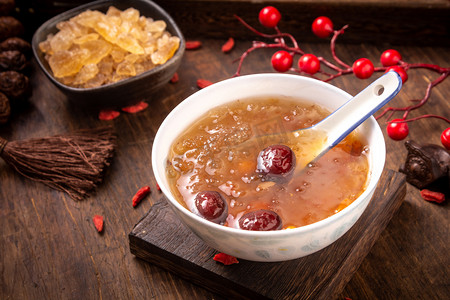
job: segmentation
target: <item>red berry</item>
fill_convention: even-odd
[[[194,200],[195,201],[195,205],[198,211],[199,215],[208,220],[218,224],[224,222],[228,214],[228,208],[227,203],[224,199],[221,194],[215,191],[204,191],[197,194]]]
[[[130,113],[136,113],[144,110],[148,107],[148,103],[144,101],[142,101],[134,105],[130,106],[129,106],[122,108],[122,111]]]
[[[426,189],[422,189],[420,192],[421,197],[425,200],[428,201],[439,203],[441,203],[445,201],[445,194],[440,192],[430,190]]]
[[[313,21],[312,26],[312,30],[314,34],[320,38],[325,38],[329,36],[333,31],[333,24],[331,20],[327,17],[323,16],[320,16]]]
[[[446,149],[450,150],[450,127],[444,130],[441,135],[441,142]]]
[[[103,216],[99,215],[94,215],[93,220],[94,225],[98,232],[102,232],[103,230],[104,225],[104,221]]]
[[[315,55],[311,54],[303,54],[305,55],[301,56],[298,62],[298,65],[301,71],[312,75],[316,73],[320,70],[320,62],[318,58]]]
[[[179,81],[179,76],[177,72],[175,72],[173,76],[170,80],[170,83],[175,83]]]
[[[395,119],[391,121],[390,121],[388,125],[387,126],[387,133],[390,138],[397,141],[402,140],[407,137],[409,132],[409,128],[406,122],[400,122],[404,120],[400,119]]]
[[[201,47],[202,46],[202,42],[201,41],[193,40],[189,40],[185,42],[185,46],[186,50],[195,50]]]
[[[112,120],[116,118],[120,115],[120,112],[118,111],[106,109],[105,110],[101,110],[99,113],[98,118],[103,121],[104,120]]]
[[[213,84],[211,81],[204,79],[198,79],[196,83],[197,83],[197,87],[201,89],[205,88]]]
[[[372,62],[369,59],[365,58],[361,58],[357,60],[356,60],[353,65],[353,72],[357,78],[362,79],[366,79],[373,75],[374,70],[374,66]]]
[[[272,57],[271,62],[274,69],[279,72],[284,72],[288,71],[291,67],[293,62],[293,58],[291,54],[286,51],[282,50],[275,52],[273,56]]]
[[[274,179],[287,176],[291,173],[295,166],[295,156],[292,150],[288,147],[284,145],[273,145],[266,148],[259,153],[257,160],[257,170],[261,173],[270,177],[274,177]]]
[[[217,253],[213,258],[214,261],[217,261],[222,263],[225,265],[229,265],[239,263],[238,259],[236,257],[223,253]]]
[[[145,186],[141,188],[135,193],[135,194],[132,199],[132,206],[135,207],[151,192],[151,190],[149,186]]]
[[[225,43],[224,45],[223,43],[221,50],[222,48],[222,52],[227,53],[231,51],[234,47],[235,43],[234,39],[231,36]]]
[[[389,67],[386,71],[387,72],[392,71],[390,70],[394,71],[400,75],[403,84],[407,81],[408,77],[407,73],[406,72],[402,67],[396,65],[394,66]]]
[[[386,67],[389,66],[397,65],[398,63],[402,58],[400,53],[396,50],[392,49],[388,49],[381,54],[380,61],[382,65]]]
[[[259,14],[259,20],[262,25],[269,28],[273,28],[276,27],[279,22],[281,18],[281,14],[280,13],[275,7],[271,6],[267,6],[262,9]]]
[[[263,231],[278,230],[282,228],[282,223],[280,218],[278,214],[273,211],[261,209],[261,210],[254,211],[244,214],[239,220],[239,225],[241,229],[255,231]]]

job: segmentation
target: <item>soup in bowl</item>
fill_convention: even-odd
[[[152,164],[156,180],[166,196],[171,207],[182,221],[208,245],[222,252],[244,259],[255,261],[281,261],[298,258],[315,252],[329,245],[345,233],[360,217],[370,200],[383,170],[385,158],[385,147],[382,132],[372,116],[339,144],[313,164],[308,164],[309,155],[300,155],[315,145],[307,142],[298,145],[290,143],[285,137],[290,131],[314,125],[351,98],[349,94],[331,85],[317,80],[296,75],[280,74],[259,74],[239,77],[222,81],[193,94],[177,106],[165,119],[155,137],[152,152]],[[272,133],[278,133],[274,139]]]

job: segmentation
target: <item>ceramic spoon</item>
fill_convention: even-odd
[[[318,159],[341,141],[362,123],[378,110],[392,99],[401,89],[402,83],[400,76],[396,73],[391,71],[387,73],[372,83],[362,91],[352,98],[339,108],[324,119],[311,127],[290,132],[256,137],[257,143],[260,148],[263,144],[265,148],[271,144],[281,143],[287,145],[292,149],[296,156],[297,165],[296,170],[300,171]],[[253,141],[253,146],[255,145],[255,141]]]

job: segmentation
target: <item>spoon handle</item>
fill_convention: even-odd
[[[390,71],[376,80],[355,96],[323,120],[312,127],[313,129],[327,131],[328,139],[324,148],[332,148],[348,135],[352,131],[393,98],[400,90],[402,85],[402,81],[400,77],[396,72]]]

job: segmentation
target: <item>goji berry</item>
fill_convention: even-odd
[[[202,89],[213,84],[211,81],[204,79],[199,79],[198,78],[197,83],[198,88]]]
[[[200,48],[202,44],[200,41],[186,41],[185,45],[185,49],[188,50],[194,50]]]
[[[120,113],[119,111],[111,110],[101,110],[98,117],[99,117],[100,120],[112,120],[116,118],[120,115]]]
[[[222,47],[222,52],[227,53],[231,51],[234,47],[235,43],[233,38],[231,36]]]
[[[157,189],[160,193],[161,191],[161,189],[159,185],[157,183],[156,185]]]
[[[143,198],[149,194],[151,190],[149,186],[145,186],[141,188],[140,188],[133,197],[132,199],[132,203],[133,207],[135,207],[140,203]]]
[[[122,111],[129,113],[136,113],[146,109],[148,107],[148,103],[142,101],[134,105],[130,106],[129,106],[122,108]]]
[[[223,253],[219,253],[214,256],[213,260],[217,261],[225,265],[228,265],[240,263],[236,257]]]
[[[179,78],[179,76],[177,72],[175,72],[173,76],[170,80],[170,83],[174,83],[178,82]]]
[[[441,203],[445,201],[445,194],[438,192],[433,191],[426,189],[424,189],[420,191],[421,196],[424,200],[439,203]]]
[[[99,233],[103,231],[104,221],[103,216],[98,215],[94,215],[93,220],[94,225],[97,230]]]

